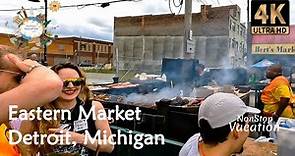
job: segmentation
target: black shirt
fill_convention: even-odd
[[[70,131],[82,134],[84,134],[86,130],[88,131],[92,138],[93,137],[94,137],[97,131],[96,129],[95,122],[92,118],[91,116],[86,121],[85,117],[80,120],[78,120],[81,109],[80,111],[80,106],[82,106],[87,114],[91,109],[92,105],[92,101],[91,100],[84,103],[83,101],[78,98],[77,99],[77,103],[73,109],[71,111],[71,120],[65,120],[61,121],[61,128]],[[54,152],[58,154],[63,154],[67,153],[68,154],[70,153],[74,155],[87,156],[95,156],[95,151],[93,151],[82,145],[78,144],[74,145],[63,145],[54,147]],[[67,119],[67,117],[64,118]]]

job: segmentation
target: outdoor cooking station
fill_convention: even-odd
[[[156,154],[161,153],[167,155],[174,155],[178,153],[183,144],[193,135],[200,131],[197,123],[198,119],[198,112],[201,102],[206,96],[202,95],[190,96],[187,93],[192,92],[192,88],[203,88],[194,86],[194,81],[199,78],[194,76],[195,72],[195,68],[198,64],[198,62],[194,60],[188,60],[184,61],[179,59],[168,59],[163,61],[162,73],[164,73],[167,77],[167,81],[159,80],[132,80],[128,82],[123,82],[116,84],[102,85],[91,91],[96,95],[95,99],[99,101],[104,105],[105,109],[114,109],[119,105],[119,109],[126,110],[130,109],[135,110],[137,106],[141,110],[140,121],[127,121],[117,120],[110,124],[113,132],[117,131],[118,129],[135,131],[147,134],[162,134],[165,136],[165,140],[170,140],[160,149],[156,146],[148,146],[141,150],[132,150],[132,148],[124,146],[118,146],[115,153],[118,155],[154,155],[156,150]],[[247,105],[249,102],[249,93],[246,86],[239,86],[233,82],[234,85],[240,89],[241,93],[235,92]],[[218,74],[214,70],[214,75],[215,79]],[[124,153],[123,151],[128,151],[128,153]],[[216,90],[214,86],[212,90]],[[239,76],[234,77],[239,78]]]
[[[106,109],[115,109],[116,105],[118,105],[120,109],[126,110],[130,109],[135,110],[138,106],[142,113],[141,116],[141,121],[116,121],[111,125],[114,125],[132,130],[140,131],[140,132],[152,134],[164,134],[166,138],[172,139],[184,143],[188,138],[194,134],[199,131],[198,124],[197,126],[199,104],[192,106],[175,106],[164,103],[172,101],[167,99],[163,99],[153,104],[131,103],[122,102],[118,101],[98,100],[103,104]],[[249,101],[249,93],[239,93],[240,98],[246,103],[250,102]],[[121,97],[116,96],[117,99]],[[114,96],[113,94],[109,96]]]
[[[166,142],[164,146],[158,147],[160,146],[146,146],[141,150],[135,150],[131,147],[127,146],[117,146],[115,150],[114,155],[124,156],[127,155],[135,156],[140,155],[160,155],[165,154],[172,155],[176,155],[179,151],[182,146],[187,140],[189,138],[196,133],[200,131],[197,123],[198,119],[198,115],[199,105],[195,105],[191,107],[171,106],[163,104],[149,104],[127,102],[119,95],[107,95],[107,94],[103,96],[110,96],[109,100],[105,100],[97,99],[104,105],[105,109],[115,109],[116,106],[119,106],[119,109],[127,110],[130,109],[135,110],[137,106],[141,111],[140,118],[142,119],[139,121],[128,121],[116,120],[110,124],[114,134],[117,130],[121,130],[129,131],[127,130],[137,131],[141,133],[150,134],[163,134],[165,137],[165,141],[169,139],[169,142]],[[239,97],[247,104],[249,100],[249,93],[247,92],[245,93],[238,93]],[[120,91],[124,91],[124,88],[121,88],[115,91],[117,89],[107,90],[109,91],[103,90],[106,92],[113,92],[118,93],[120,89]],[[144,87],[140,85],[134,87],[133,89],[139,91],[139,90],[135,88],[139,88]],[[171,102],[171,100],[167,99],[161,99],[165,102]],[[94,91],[94,93],[102,94],[102,91],[98,92]],[[127,91],[133,90],[127,87],[126,90]],[[160,101],[155,101],[157,103]]]
[[[174,96],[167,97],[172,93],[168,93],[158,97],[158,94],[162,94],[163,87],[167,92],[176,88],[171,88],[171,80],[182,85],[189,81],[192,85],[193,76],[192,73],[194,73],[197,62],[193,60],[167,59],[163,61],[162,73],[166,74],[168,79],[167,81],[155,80],[147,80],[143,81],[139,80],[132,81],[125,83],[114,84],[107,86],[107,85],[99,89],[93,90],[93,94],[99,95],[95,98],[102,103],[106,109],[114,109],[118,105],[120,109],[136,109],[138,106],[142,112],[141,117],[141,121],[115,121],[112,125],[151,134],[164,134],[166,138],[172,139],[183,143],[192,135],[199,131],[197,123],[199,106],[201,102],[205,97],[193,98],[189,99],[194,99],[195,104],[190,106],[183,104],[181,104],[189,98],[177,98],[173,100],[172,99],[180,89],[172,92]],[[247,91],[243,93],[236,93],[247,105],[249,102],[249,94]],[[129,96],[134,94],[135,101],[130,101]],[[185,73],[181,75],[175,73],[180,73],[185,68]],[[168,70],[167,66],[172,67],[174,70],[170,68]],[[188,88],[185,85],[182,89]]]

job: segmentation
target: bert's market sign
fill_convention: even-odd
[[[295,54],[295,44],[252,44],[252,54]]]

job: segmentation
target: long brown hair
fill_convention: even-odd
[[[86,84],[86,78],[85,74],[81,69],[80,71],[79,67],[71,63],[67,63],[63,64],[58,64],[50,68],[58,74],[58,72],[62,69],[69,68],[75,70],[79,75],[79,77],[84,79],[84,81],[81,86],[81,90],[79,95],[79,99],[86,103],[87,102],[91,101],[93,96],[92,95],[91,91],[89,89]],[[47,121],[49,120],[34,121],[34,128],[38,133],[43,134],[49,134],[48,129],[51,128],[56,128],[60,127],[60,118],[57,119],[59,120],[53,120]],[[30,151],[34,151],[34,153],[40,152],[42,156],[42,153],[47,153],[52,152],[53,148],[52,146],[46,143],[43,145],[36,145],[35,149],[30,149]],[[50,103],[41,107],[45,110],[55,110],[59,109],[58,106],[58,102],[59,101],[55,100]],[[29,150],[27,149],[23,149],[22,147],[22,150]]]

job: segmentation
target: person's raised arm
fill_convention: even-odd
[[[58,97],[61,93],[62,87],[62,82],[58,76],[53,71],[46,67],[41,65],[35,61],[30,60],[26,60],[22,61],[16,56],[12,54],[8,54],[7,56],[10,62],[17,66],[22,72],[26,73],[26,75],[21,82],[20,85],[15,88],[0,94],[0,110],[2,111],[0,114],[0,123],[8,121],[9,113],[8,111],[9,105],[17,105],[19,109],[31,109],[43,105],[52,101]],[[4,81],[0,83],[5,83]]]
[[[104,132],[108,138],[110,137],[112,133],[109,125],[109,121],[106,119],[99,119],[101,120],[96,120],[95,123],[97,130],[100,130],[101,133]],[[87,147],[93,150],[96,150],[98,148],[99,153],[100,152],[104,152],[111,153],[113,151],[114,147],[114,145],[113,145],[109,142],[110,140],[106,143],[108,144],[104,144],[104,143],[100,145],[95,144],[91,144],[87,143]],[[95,106],[96,113],[98,113],[101,111],[105,111],[104,107],[103,106],[100,102],[97,101],[93,101],[93,105]],[[111,140],[114,138],[110,138]],[[99,114],[95,114],[97,115]],[[97,147],[98,145],[99,147]]]
[[[280,116],[281,116],[285,109],[288,105],[290,100],[291,95],[290,88],[286,85],[280,85],[276,90],[275,94],[278,94],[280,98],[280,100],[278,104],[278,108],[276,112],[273,114],[273,118],[276,122]]]
[[[279,104],[278,109],[275,113],[274,115],[273,113],[273,118],[276,122],[278,119],[281,115],[287,106],[288,106],[290,98],[281,97],[280,100]]]

